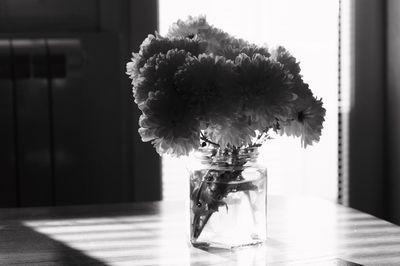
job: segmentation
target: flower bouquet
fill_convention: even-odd
[[[301,138],[301,145],[305,147],[319,141],[325,114],[321,99],[317,99],[302,78],[299,65],[295,58],[282,46],[271,49],[254,45],[242,39],[236,38],[208,23],[205,17],[199,16],[174,23],[165,37],[157,33],[147,37],[143,42],[138,53],[133,53],[132,61],[127,64],[127,73],[132,80],[135,102],[142,113],[139,120],[139,133],[143,141],[152,143],[158,153],[178,156],[195,155],[199,163],[192,169],[190,178],[191,206],[191,243],[208,245],[218,243],[229,247],[257,243],[265,239],[263,212],[265,208],[266,171],[257,164],[257,150],[268,137],[270,131]],[[245,202],[249,207],[248,218],[244,220],[237,216],[228,216],[239,212]],[[245,232],[240,241],[232,239],[233,235],[239,235]],[[253,227],[242,230],[237,226]]]

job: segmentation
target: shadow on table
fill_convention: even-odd
[[[102,261],[74,247],[74,241],[63,240],[56,237],[69,237],[71,232],[71,226],[83,226],[93,231],[88,232],[79,228],[72,233],[86,243],[89,251],[101,252],[124,250],[125,247],[115,248],[109,247],[107,241],[111,238],[93,238],[93,232],[97,234],[112,233],[121,225],[134,222],[121,220],[117,217],[134,217],[138,215],[139,221],[145,223],[151,221],[150,215],[160,213],[159,205],[155,203],[150,203],[143,205],[127,204],[64,206],[55,208],[49,207],[14,209],[1,209],[0,216],[0,265],[20,264],[25,265],[98,265],[102,266],[108,265],[109,261]],[[134,234],[136,230],[132,229],[133,233],[131,241],[135,241],[141,237]],[[116,254],[111,260],[121,260]],[[145,221],[140,221],[143,216],[147,217]],[[136,259],[128,256],[122,259]],[[56,233],[52,234],[51,229],[56,229]],[[50,229],[49,233],[40,231]],[[128,230],[123,230],[119,233],[126,232]]]
[[[4,223],[0,224],[0,236],[2,240],[0,243],[0,265],[20,264],[25,265],[98,265],[102,266],[107,264],[89,256],[80,251],[66,245],[34,230],[18,222],[19,223]]]

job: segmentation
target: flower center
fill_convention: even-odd
[[[297,118],[299,122],[303,123],[302,122],[304,121],[305,115],[303,111],[302,111],[298,113],[298,118]]]

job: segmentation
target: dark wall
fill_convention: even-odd
[[[131,51],[139,49],[135,39],[142,39],[147,35],[142,32],[140,22],[133,23],[132,11],[141,10],[153,19],[143,28],[156,30],[156,1],[147,1],[63,0],[1,0],[0,5],[0,202],[1,207],[123,202],[144,199],[135,193],[142,176],[149,175],[155,180],[155,190],[145,186],[139,191],[149,191],[147,200],[159,199],[159,162],[150,147],[139,147],[136,129],[137,112],[131,94],[130,82],[125,74],[125,64],[129,60]],[[143,160],[154,166],[149,171],[142,167]]]
[[[399,32],[400,28],[400,2],[396,0],[359,0],[352,2],[353,30],[354,34],[353,39],[352,69],[353,73],[352,103],[350,118],[350,135],[349,146],[350,160],[349,183],[349,205],[353,207],[400,225],[400,166],[399,162],[400,150],[400,82],[398,71],[400,64],[400,56],[398,48],[400,44]]]
[[[353,74],[352,78],[354,85],[352,92],[352,104],[350,112],[349,129],[350,133],[349,146],[350,167],[349,172],[349,202],[350,206],[385,219],[386,194],[385,187],[387,170],[386,161],[385,102],[385,66],[386,58],[385,47],[386,43],[385,22],[385,2],[378,0],[359,0],[353,2],[352,12],[354,32],[353,41],[354,48],[352,56]]]
[[[387,119],[388,136],[387,138],[388,152],[388,193],[387,197],[389,202],[387,209],[388,215],[388,219],[400,225],[400,140],[400,77],[399,73],[400,63],[400,55],[399,51],[400,43],[400,1],[392,0],[388,0],[386,5],[387,11],[387,56],[388,60],[387,65]]]

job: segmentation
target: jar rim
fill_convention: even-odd
[[[258,146],[246,147],[234,148],[236,149],[228,148],[220,148],[205,146],[207,147],[200,147],[193,153],[196,155],[202,156],[206,155],[219,156],[228,156],[232,155],[252,157],[254,156],[258,156]]]

